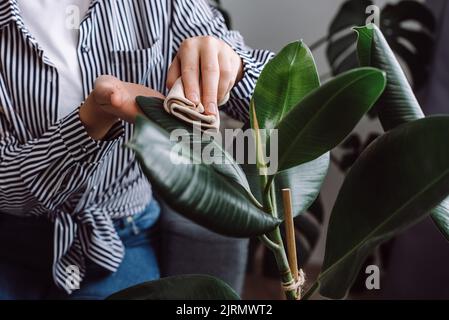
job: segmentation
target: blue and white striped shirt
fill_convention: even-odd
[[[132,135],[133,127],[126,123],[117,123],[102,142],[90,138],[79,118],[78,109],[58,121],[58,96],[65,94],[58,89],[58,72],[52,62],[47,60],[42,51],[23,23],[16,0],[0,0],[0,213],[27,216],[44,216],[54,223],[54,249],[53,276],[57,285],[71,293],[65,282],[67,266],[79,266],[81,279],[85,273],[85,258],[109,270],[116,271],[123,257],[124,248],[112,224],[113,219],[134,214],[142,211],[151,199],[151,187],[139,167],[131,151],[121,146]],[[78,49],[78,58],[81,69],[84,97],[90,93],[97,77],[106,74],[113,75],[124,81],[137,83],[145,77],[145,85],[166,94],[165,82],[168,68],[182,41],[187,38],[200,35],[212,35],[226,41],[244,60],[245,77],[234,88],[225,111],[235,118],[246,120],[248,116],[248,105],[256,80],[265,64],[272,56],[271,52],[246,48],[240,33],[226,29],[221,14],[204,0],[93,0],[80,26]]]

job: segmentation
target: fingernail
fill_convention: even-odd
[[[212,115],[216,115],[218,111],[217,106],[215,103],[209,103],[208,106],[208,113]]]

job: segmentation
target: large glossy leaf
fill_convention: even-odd
[[[350,170],[339,193],[331,215],[327,237],[325,257],[319,281],[322,295],[332,298],[343,298],[354,280],[363,261],[376,246],[419,221],[449,194],[449,150],[446,145],[449,138],[449,116],[427,118],[408,123],[388,132],[369,146]]]
[[[183,275],[181,276],[169,277],[137,285],[114,294],[107,298],[109,300],[240,300],[238,294],[228,285],[219,279],[205,275]]]
[[[434,222],[438,228],[445,238],[449,241],[449,197],[448,197],[434,209],[431,211],[431,215]]]
[[[431,62],[434,43],[435,19],[426,5],[415,1],[401,1],[396,4],[387,4],[380,13],[380,28],[386,36],[386,40],[394,51],[408,68],[410,72],[411,79],[416,89],[420,88],[426,81],[429,67]],[[327,50],[327,55],[334,75],[358,66],[355,46],[356,38],[350,31],[351,27],[365,25],[368,17],[366,10],[368,6],[373,4],[373,1],[365,0],[349,0],[344,3],[331,24],[329,31],[329,39]]]
[[[235,187],[231,180],[218,173],[211,167],[202,163],[196,165],[184,152],[190,152],[190,148],[186,148],[184,144],[177,143],[175,147],[184,149],[182,154],[174,151],[175,142],[171,141],[168,133],[163,129],[153,122],[139,115],[136,121],[134,137],[128,144],[135,152],[144,172],[164,200],[174,209],[183,215],[211,230],[227,236],[244,237],[261,235],[274,229],[281,222],[265,213],[252,204],[241,190]]]
[[[279,157],[278,166],[279,170],[285,170],[318,158],[336,146],[350,133],[364,115],[378,99],[385,87],[385,76],[382,71],[371,68],[360,68],[345,73],[331,80],[312,92],[299,102],[278,125],[278,145]]]
[[[376,67],[386,71],[387,77],[387,86],[379,101],[378,115],[384,130],[389,130],[401,124],[411,121],[423,118],[424,114],[410,86],[400,65],[382,34],[382,32],[375,26],[368,26],[355,29],[358,34],[358,54],[361,65],[366,66]],[[431,214],[432,218],[445,237],[449,239],[449,226],[447,222],[449,218],[449,197],[445,202],[433,210]]]
[[[288,45],[267,64],[258,80],[253,97],[251,107],[251,128],[256,129],[273,129],[305,96],[320,86],[319,78],[313,57],[308,47],[302,42],[295,42]],[[280,193],[280,187],[289,187],[293,189],[294,207],[296,215],[306,210],[316,198],[318,194],[329,165],[329,154],[320,158],[278,174],[276,181],[276,191]],[[254,166],[246,166],[246,174],[252,175],[253,192],[257,192],[260,200],[260,180],[259,173]],[[278,200],[282,198],[278,196]]]
[[[389,130],[403,123],[425,117],[404,73],[393,52],[384,37],[381,31],[374,25],[367,26],[355,29],[358,35],[358,42],[357,47],[359,59],[361,65],[375,67],[385,71],[387,75],[387,85],[384,92],[379,100],[378,114],[384,130]]]
[[[283,206],[281,192],[282,189],[287,188],[291,189],[292,197],[293,216],[295,217],[305,212],[310,207],[317,197],[320,191],[323,181],[326,176],[329,166],[330,161],[329,152],[314,160],[292,168],[279,172],[274,179],[275,183],[277,206],[280,218],[283,218]],[[255,165],[244,165],[243,168],[250,184],[252,192],[259,201],[262,201],[260,178],[259,172]]]
[[[201,137],[194,137],[194,135],[198,136],[198,132],[194,133],[193,127],[167,113],[163,108],[163,100],[157,98],[147,97],[137,97],[136,101],[143,112],[149,119],[155,122],[169,133],[179,129],[185,130],[188,134],[192,142],[192,151],[197,149],[193,148],[193,143],[200,143],[201,145],[200,151],[202,152],[207,145],[213,144],[215,150],[221,153],[216,157],[223,160],[211,163],[212,168],[224,176],[231,180],[244,189],[247,193],[248,198],[260,207],[261,205],[254,201],[254,197],[251,193],[251,190],[244,172],[239,165],[234,160],[232,156],[225,151],[220,143],[212,139],[205,139]]]
[[[300,41],[289,44],[285,47],[270,61],[265,66],[258,80],[253,96],[253,102],[256,108],[258,127],[262,129],[273,129],[303,97],[320,85],[319,78],[313,57],[308,47]],[[255,128],[253,118],[251,113],[252,128]]]

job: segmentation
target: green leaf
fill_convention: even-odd
[[[358,54],[361,65],[366,66],[376,67],[386,71],[388,81],[387,86],[379,101],[378,113],[381,124],[386,131],[404,123],[423,118],[424,114],[411,88],[399,63],[391,50],[382,33],[375,25],[355,29],[358,34]],[[431,214],[432,218],[439,229],[448,240],[449,238],[449,225],[447,222],[449,219],[449,197],[446,202],[435,208]]]
[[[334,148],[350,133],[364,115],[378,99],[385,87],[385,76],[382,71],[372,68],[360,68],[345,73],[331,80],[312,92],[299,102],[278,125],[278,147],[279,157],[278,166],[279,170],[285,170],[315,159]]]
[[[386,40],[394,52],[408,68],[413,85],[417,89],[427,82],[429,71],[429,66],[432,62],[436,22],[432,12],[425,4],[415,1],[400,1],[394,4],[387,4],[380,13],[380,28],[385,36]],[[357,64],[356,35],[350,31],[351,27],[366,25],[368,16],[367,11],[368,6],[373,5],[373,1],[363,0],[349,0],[344,2],[331,24],[329,30],[328,43],[326,54],[334,75],[355,68]]]
[[[375,247],[424,218],[428,212],[449,195],[449,150],[446,145],[449,138],[449,116],[427,118],[408,123],[390,131],[371,144],[363,153],[350,170],[339,193],[331,215],[327,237],[325,257],[319,281],[321,286],[320,293],[329,298],[343,298],[353,282],[364,260]]]
[[[283,205],[281,190],[287,188],[291,189],[292,198],[293,216],[295,217],[305,212],[312,204],[318,196],[329,167],[330,159],[330,154],[326,153],[313,161],[308,162],[298,166],[282,171],[276,175],[275,182],[276,190],[277,208],[280,210],[279,214],[283,219],[283,214],[284,210]]]
[[[323,181],[326,176],[329,167],[330,159],[329,152],[312,161],[308,162],[298,166],[279,172],[274,178],[278,213],[281,219],[283,219],[283,206],[281,190],[285,188],[291,189],[292,198],[293,216],[295,217],[305,212],[310,207],[317,197],[320,191]],[[247,177],[253,193],[259,201],[262,201],[260,177],[259,172],[255,165],[244,165],[243,168]]]
[[[401,124],[418,119],[423,118],[424,115],[409,83],[404,73],[393,52],[384,37],[381,31],[374,25],[370,25],[365,27],[355,28],[358,35],[358,42],[357,47],[360,64],[363,66],[368,66],[378,68],[385,71],[387,76],[387,85],[384,92],[378,102],[379,105],[378,114],[384,130],[389,130],[396,127]]]
[[[311,91],[320,86],[319,78],[313,57],[308,47],[300,41],[289,44],[285,47],[269,62],[265,66],[258,80],[253,96],[253,102],[256,108],[258,127],[262,129],[273,129],[301,99]],[[255,128],[253,116],[251,113],[252,128]]]
[[[284,211],[281,190],[284,188],[291,188],[293,215],[295,218],[296,238],[299,263],[304,265],[308,260],[317,244],[322,230],[323,221],[320,203],[314,203],[317,199],[324,179],[327,173],[330,161],[330,154],[326,153],[320,157],[310,162],[281,172],[276,175],[274,179],[274,185],[276,193],[276,205],[278,209],[278,214],[280,219],[284,219],[283,215]],[[249,182],[254,195],[262,202],[261,189],[261,183],[259,171],[255,165],[242,165]],[[275,260],[271,253],[267,251],[264,257],[264,275],[270,274],[278,277],[278,271]],[[281,225],[281,234],[284,229]],[[250,253],[252,257],[254,252]],[[314,205],[314,209],[310,207]]]
[[[308,94],[320,86],[318,73],[312,54],[307,46],[302,41],[297,41],[286,46],[267,64],[258,80],[253,96],[250,113],[251,127],[258,130],[256,134],[260,134],[262,130],[273,129],[290,112],[292,108]],[[296,208],[298,214],[309,206],[317,196],[328,167],[328,162],[317,159],[316,163],[311,163],[304,166],[312,169],[307,176],[303,176],[306,168],[299,168],[296,177],[304,178],[303,183],[297,180],[297,187],[302,189],[297,195]],[[257,135],[256,140],[256,154],[259,167],[266,162],[261,158],[261,152],[265,145],[265,136]],[[253,180],[257,185],[252,192],[257,192],[260,200],[260,179],[258,172],[253,172]],[[280,182],[293,175],[285,173],[279,178]]]
[[[201,147],[200,149],[202,152],[207,145],[212,144],[215,150],[219,152],[218,158],[222,159],[222,162],[214,162],[211,164],[212,168],[241,187],[245,190],[249,199],[257,206],[262,207],[255,199],[251,192],[251,190],[244,172],[241,168],[235,161],[232,156],[223,149],[219,143],[212,139],[201,139],[201,137],[194,137],[193,127],[167,113],[163,108],[164,101],[162,99],[149,97],[143,97],[141,96],[136,98],[137,103],[145,115],[151,120],[155,122],[169,133],[179,129],[186,130],[192,142],[195,141],[201,140]]]
[[[274,229],[280,222],[262,211],[249,202],[245,193],[235,187],[234,183],[209,166],[202,163],[196,164],[189,155],[191,147],[171,141],[168,133],[152,121],[140,116],[136,120],[134,136],[128,144],[135,152],[145,174],[163,199],[174,209],[186,217],[211,230],[224,235],[238,237],[245,237],[261,235]],[[176,146],[182,153],[173,151]]]
[[[449,241],[449,197],[448,197],[434,209],[432,210],[431,215],[434,222],[438,228],[445,238]]]
[[[183,275],[181,276],[169,277],[137,285],[121,291],[108,297],[107,300],[240,300],[238,294],[228,285],[224,282],[216,278],[205,275]]]

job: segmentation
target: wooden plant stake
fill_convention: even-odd
[[[298,295],[298,300],[301,299],[301,292],[302,286],[304,282],[303,274],[302,270],[298,270],[297,252],[296,248],[295,233],[295,229],[292,210],[291,189],[282,189],[282,193],[284,209],[285,228],[286,234],[287,249],[287,253],[289,264],[292,274],[294,278],[294,285]]]

